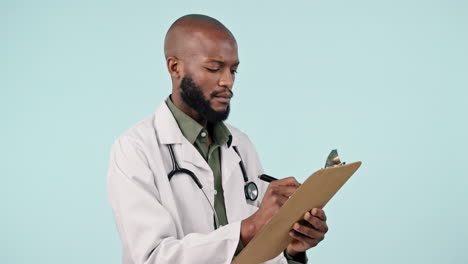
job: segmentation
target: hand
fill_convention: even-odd
[[[323,210],[318,208],[314,208],[310,211],[305,213],[303,220],[299,221],[294,224],[292,229],[289,234],[293,239],[288,246],[286,250],[289,255],[293,256],[300,252],[303,252],[310,248],[315,247],[318,243],[324,239],[324,234],[328,231],[328,227],[326,223],[326,216]]]
[[[291,177],[274,181],[270,183],[263,198],[259,209],[251,216],[243,220],[241,224],[241,240],[244,245],[247,245],[248,243],[263,226],[267,222],[273,217],[294,192],[298,189],[300,185],[295,178]]]

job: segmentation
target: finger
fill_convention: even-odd
[[[276,194],[278,194],[283,196],[288,197],[292,196],[294,193],[298,188],[297,186],[290,186],[283,185],[279,186],[272,186],[272,192]]]
[[[272,199],[273,202],[281,207],[289,198],[283,195],[281,195],[275,194],[277,195],[273,195],[268,199]]]
[[[293,177],[288,177],[283,179],[282,179],[271,182],[270,185],[276,186],[285,185],[295,186],[299,187],[300,185],[300,183]]]
[[[328,220],[327,219],[325,212],[322,209],[318,208],[313,208],[311,211],[311,213],[312,215],[317,217],[324,221]]]
[[[317,217],[310,214],[310,212],[306,212],[304,216],[304,220],[306,220],[311,226],[317,230],[325,233],[328,231],[328,227],[325,221],[324,221]]]
[[[320,241],[321,240],[311,238],[300,233],[294,230],[291,230],[289,233],[290,236],[295,239],[303,243],[306,249],[312,247],[316,246]]]
[[[295,223],[293,226],[293,230],[303,235],[313,239],[317,239],[320,241],[324,239],[324,233],[309,226],[298,224],[300,223]]]

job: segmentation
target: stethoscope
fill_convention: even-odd
[[[208,201],[213,212],[215,216],[215,221],[216,227],[219,227],[218,217],[214,208],[203,189],[203,186],[196,175],[191,171],[185,168],[181,168],[178,163],[174,153],[173,147],[170,143],[168,146],[173,168],[171,172],[168,173],[169,182],[175,174],[182,173],[189,175],[198,187],[203,193],[205,197]],[[246,200],[254,201],[258,198],[258,189],[257,185],[253,182],[248,180],[247,173],[241,156],[236,146],[233,146],[233,148],[240,158],[239,165],[243,176],[244,182],[244,191]]]

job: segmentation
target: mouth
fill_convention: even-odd
[[[224,92],[213,96],[214,99],[221,103],[228,104],[229,104],[231,99],[233,96],[233,94],[228,92]]]
[[[229,104],[231,99],[230,98],[230,97],[215,96],[214,99],[221,103],[228,104]]]

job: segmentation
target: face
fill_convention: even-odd
[[[201,115],[202,117],[211,122],[217,122],[225,120],[228,116],[230,108],[230,101],[233,96],[232,88],[234,83],[236,71],[239,63],[237,51],[237,44],[232,38],[225,36],[212,36],[204,34],[197,39],[192,47],[193,55],[183,60],[184,67],[183,76],[180,85],[180,94],[183,101],[190,107]]]
[[[181,90],[181,97],[184,102],[209,122],[214,123],[226,120],[230,112],[230,108],[229,103],[226,110],[216,111],[211,105],[213,100],[220,96],[217,92],[213,92],[208,100],[204,98],[203,92],[200,86],[196,85],[190,77],[184,77],[181,82],[180,88]],[[231,91],[231,98],[233,95]]]

